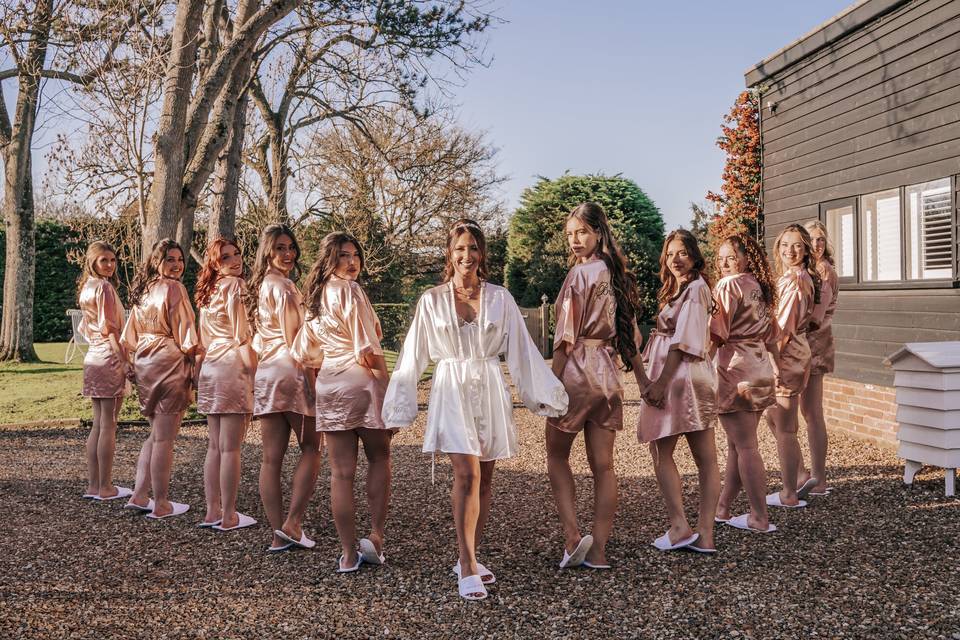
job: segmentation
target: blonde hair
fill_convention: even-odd
[[[98,257],[106,253],[113,253],[116,259],[117,253],[113,246],[104,241],[96,240],[89,245],[85,254],[82,271],[78,281],[77,289],[79,294],[87,281],[94,278],[105,278],[96,271],[94,264]],[[116,290],[119,287],[118,269],[115,269],[113,275],[108,279]]]
[[[804,248],[804,255],[802,261],[802,267],[807,272],[814,284],[814,304],[820,303],[821,283],[821,279],[817,271],[812,254],[812,240],[810,234],[804,226],[795,223],[787,226],[777,235],[774,244],[774,251],[776,270],[778,275],[783,275],[786,270],[781,260],[779,247],[782,238],[789,232],[795,232],[799,234]]]
[[[804,227],[808,232],[812,232],[815,229],[821,231],[825,240],[825,247],[823,255],[824,259],[832,265],[835,265],[835,262],[833,246],[827,228],[824,223],[819,220],[815,219],[805,223]]]

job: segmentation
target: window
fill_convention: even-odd
[[[833,250],[838,276],[842,279],[855,279],[856,275],[855,267],[856,253],[855,243],[856,217],[856,200],[850,200],[828,204],[822,207],[822,216]]]
[[[959,175],[822,203],[819,208],[820,219],[826,226],[834,256],[836,269],[841,282],[848,285],[861,285],[865,288],[886,288],[899,283],[915,288],[955,286],[960,282],[957,259],[960,229],[957,218],[957,195],[960,191]]]
[[[906,241],[908,279],[936,279],[951,278],[953,258],[952,252],[953,238],[952,229],[951,184],[949,178],[907,187],[906,191],[907,211]]]
[[[892,281],[901,279],[900,189],[893,189],[860,197],[860,230],[861,260],[860,266],[861,281]]]

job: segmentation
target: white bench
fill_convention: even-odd
[[[79,329],[83,316],[82,311],[78,309],[68,309],[65,314],[70,317],[72,329],[70,340],[68,342],[65,356],[64,363],[68,364],[79,355],[85,355],[85,347],[89,346],[87,339],[80,333]],[[130,310],[124,309],[124,323],[130,315]]]

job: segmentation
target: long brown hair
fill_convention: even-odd
[[[736,233],[723,238],[718,246],[718,250],[725,244],[729,244],[735,251],[745,256],[747,260],[747,269],[756,279],[760,287],[767,314],[772,321],[775,317],[778,300],[778,293],[775,279],[763,249],[750,234]]]
[[[819,220],[813,219],[804,224],[804,226],[810,233],[815,229],[819,230],[823,235],[825,242],[823,257],[830,265],[835,266],[835,262],[833,246],[826,225]],[[811,246],[812,244],[812,236],[811,238]]]
[[[259,291],[269,266],[276,242],[283,235],[287,235],[291,240],[296,256],[293,268],[288,277],[295,282],[299,279],[301,270],[299,263],[301,252],[298,242],[291,228],[284,224],[274,223],[266,226],[262,231],[259,238],[251,276],[248,285],[249,297],[247,301],[247,309],[248,319],[252,327],[256,328],[259,299]]]
[[[88,247],[84,259],[82,272],[78,279],[77,286],[78,297],[81,292],[87,280],[95,278],[103,278],[103,276],[97,272],[94,264],[97,258],[106,253],[113,253],[116,259],[117,254],[113,246],[104,241],[95,240]],[[113,285],[115,289],[119,288],[118,267],[108,280]]]
[[[818,304],[820,301],[821,279],[818,272],[812,255],[812,239],[806,228],[799,224],[795,223],[787,226],[777,235],[774,244],[775,264],[778,275],[783,275],[785,270],[780,257],[779,245],[784,235],[790,232],[797,232],[800,236],[805,249],[805,254],[802,261],[803,267],[813,281],[814,287],[814,304]]]
[[[304,302],[310,317],[318,317],[321,312],[324,286],[337,267],[341,247],[350,242],[356,247],[360,261],[360,267],[361,273],[365,265],[365,261],[362,249],[358,241],[348,233],[342,232],[332,232],[325,236],[321,242],[318,256],[307,276],[304,286]]]
[[[156,241],[148,255],[141,264],[131,285],[129,301],[132,306],[136,306],[140,304],[150,285],[161,277],[160,272],[160,267],[169,252],[176,249],[185,257],[182,248],[175,240],[167,238]]]
[[[628,372],[632,370],[632,361],[638,350],[635,339],[634,327],[641,308],[636,278],[628,268],[626,259],[613,234],[607,217],[602,207],[595,202],[585,202],[573,209],[567,217],[567,221],[574,218],[595,231],[599,236],[595,255],[603,260],[610,274],[610,280],[616,303],[616,334],[614,346],[620,355],[624,368]],[[571,252],[570,265],[577,259]]]
[[[707,285],[711,286],[711,282],[706,269],[706,263],[696,239],[691,232],[685,229],[678,229],[671,232],[664,241],[659,259],[660,270],[659,274],[662,284],[657,296],[659,305],[661,309],[672,300],[678,298],[689,284],[697,279],[693,276],[681,285],[677,286],[675,278],[667,265],[667,252],[669,244],[674,240],[680,240],[693,263],[691,271],[695,276],[702,278]]]
[[[470,233],[476,241],[480,252],[480,260],[477,272],[480,280],[486,280],[488,273],[486,262],[487,253],[485,236],[478,223],[472,219],[462,218],[454,222],[448,232],[445,249],[445,263],[442,280],[445,283],[451,280],[454,274],[454,268],[452,260],[452,248],[458,238],[465,233]]]
[[[218,237],[208,244],[205,252],[203,264],[197,279],[195,290],[195,300],[198,308],[202,308],[208,304],[220,275],[219,270],[221,266],[221,255],[224,248],[228,246],[232,246],[242,253],[241,249],[236,240],[230,237]]]

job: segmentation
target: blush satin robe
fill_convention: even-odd
[[[361,364],[366,355],[383,355],[380,340],[382,334],[378,318],[367,296],[359,284],[333,275],[325,284],[320,316],[307,319],[298,334],[292,349],[293,357],[307,366],[319,369],[316,380],[316,427],[318,431],[339,431],[360,428],[385,429],[381,414],[386,387],[376,380],[371,370]]]
[[[825,259],[820,259],[817,264],[817,271],[821,279],[820,302],[815,305],[813,312],[812,324],[818,325],[816,329],[812,329],[808,332],[807,337],[811,352],[811,375],[822,375],[834,372],[835,350],[832,329],[832,319],[837,306],[838,292],[838,276],[834,267]]]
[[[779,302],[776,316],[780,354],[779,368],[780,372],[779,384],[776,391],[777,396],[790,397],[799,395],[805,388],[810,375],[811,353],[807,338],[807,331],[813,315],[814,301],[814,285],[810,276],[803,267],[788,268],[778,281]]]
[[[681,293],[662,308],[657,318],[656,330],[652,334],[642,354],[648,376],[653,382],[658,379],[671,351],[681,351],[682,359],[665,389],[663,410],[651,405],[645,401],[641,403],[637,437],[641,443],[648,443],[668,436],[713,428],[717,417],[717,377],[715,367],[708,354],[710,341],[709,320],[713,302],[709,286],[702,278],[698,277],[687,285]]]
[[[761,412],[775,402],[775,379],[766,344],[771,341],[773,325],[759,283],[752,273],[741,273],[722,278],[713,289],[717,307],[710,321],[711,336],[718,347],[716,358],[718,381],[718,413]]]
[[[144,416],[151,417],[156,414],[180,414],[188,408],[192,400],[192,387],[191,382],[193,363],[191,355],[198,343],[194,312],[184,285],[178,280],[162,277],[150,284],[139,305],[134,306],[124,328],[121,341],[134,355],[134,368],[141,412]]]
[[[291,412],[306,416],[314,416],[316,411],[313,385],[304,367],[292,357],[290,350],[303,322],[303,310],[302,297],[292,281],[277,271],[270,269],[265,276],[259,289],[258,304],[257,329],[253,344],[259,358],[254,384],[254,415],[261,415],[280,412]]]
[[[102,278],[88,278],[82,288],[79,298],[79,306],[83,316],[77,331],[89,342],[89,348],[84,358],[82,392],[83,397],[98,398],[118,398],[125,395],[127,362],[109,341],[109,334],[115,334],[118,344],[123,327],[123,308],[117,292],[109,280]]]
[[[623,391],[618,356],[612,345],[616,335],[616,299],[610,283],[610,273],[603,259],[594,257],[587,262],[573,266],[567,275],[557,298],[554,350],[569,349],[565,366],[560,376],[569,397],[568,412],[563,416],[547,419],[547,424],[564,432],[579,433],[587,424],[614,431],[622,429],[623,417]]]
[[[481,284],[479,313],[475,321],[461,323],[456,312],[453,283],[449,282],[428,290],[421,297],[386,393],[383,410],[383,421],[390,428],[406,427],[413,422],[417,414],[417,382],[429,363],[435,362],[423,451],[467,454],[489,461],[513,457],[518,451],[516,427],[512,419],[511,395],[502,371],[499,355],[505,354],[507,367],[523,404],[536,415],[558,417],[567,411],[568,397],[561,382],[552,374],[529,335],[520,312],[512,296],[505,288],[485,282]]]
[[[206,352],[199,372],[197,407],[198,412],[205,414],[251,414],[253,410],[253,379],[256,368],[256,357],[251,344],[252,338],[244,302],[246,287],[243,279],[233,276],[223,276],[218,279],[209,300],[199,313],[200,340]]]

